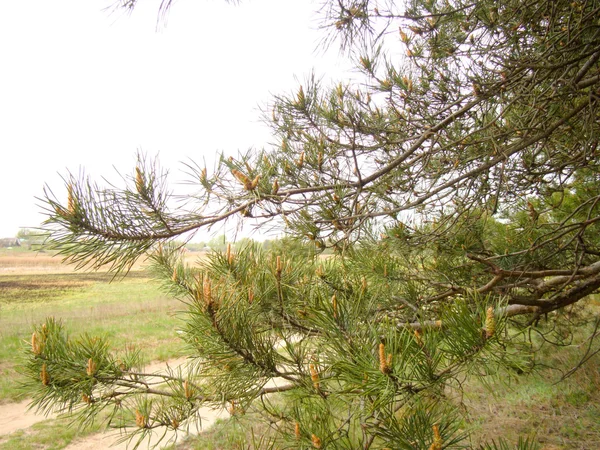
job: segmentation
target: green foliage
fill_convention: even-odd
[[[138,426],[141,439],[157,424],[169,425],[174,416],[181,426],[198,406],[230,404],[233,411],[251,410],[259,399],[268,406],[267,392],[281,392],[281,404],[262,412],[283,421],[275,425],[283,441],[295,441],[294,427],[297,422],[307,443],[315,435],[326,445],[352,449],[367,442],[400,443],[406,448],[418,448],[432,439],[433,424],[438,426],[443,439],[450,447],[465,437],[458,433],[459,423],[439,396],[447,382],[463,374],[490,375],[513,361],[504,349],[502,320],[495,321],[494,330],[486,335],[486,309],[489,299],[474,299],[441,307],[441,321],[414,328],[397,313],[395,318],[385,313],[377,299],[383,290],[368,283],[352,288],[365,270],[362,259],[347,258],[344,264],[292,251],[286,259],[255,244],[230,254],[216,252],[192,268],[178,260],[179,250],[164,247],[154,257],[156,268],[170,274],[163,287],[189,305],[183,321],[182,336],[193,358],[189,375],[183,379],[193,389],[167,377],[163,380],[170,389],[167,401],[152,400],[154,392],[143,388],[144,380],[130,371],[139,363],[132,354],[115,361],[105,340],[84,336],[76,342],[68,339],[61,325],[51,320],[35,331],[38,340],[26,368],[32,382],[28,389],[33,393],[35,404],[43,408],[58,404],[67,409],[81,409],[84,420],[91,420],[100,408],[113,404],[113,421],[143,417],[150,422]],[[273,389],[267,384],[275,378],[283,382]],[[124,392],[118,388],[122,383],[137,390]],[[137,417],[122,412],[127,404]],[[365,423],[374,431],[364,433]],[[405,441],[409,430],[413,440]],[[354,411],[348,418],[342,412]]]
[[[228,406],[233,416],[256,410],[270,422],[278,446],[306,448],[461,448],[466,437],[461,409],[444,395],[448,389],[460,389],[462,380],[476,376],[483,382],[529,371],[540,317],[571,326],[561,311],[588,298],[600,289],[598,116],[600,48],[597,1],[476,2],[423,0],[377,5],[363,0],[326,1],[323,27],[332,31],[325,41],[338,40],[361,74],[358,81],[325,86],[313,76],[291,94],[275,97],[268,114],[276,146],[231,157],[222,156],[212,173],[191,163],[188,168],[198,188],[183,212],[173,209],[165,175],[155,162],[140,155],[123,188],[103,189],[85,177],[66,177],[67,202],[62,202],[46,189],[47,224],[53,248],[66,259],[82,266],[110,264],[117,273],[127,271],[139,256],[149,254],[165,290],[186,304],[181,330],[190,356],[190,372],[158,377],[165,389],[156,392],[130,367],[118,372],[108,350],[91,346],[92,340],[57,345],[55,353],[30,356],[29,371],[40,403],[72,405],[78,394],[115,393],[98,399],[106,408],[122,396],[126,420],[137,422],[133,433],[143,438],[153,429],[193,421],[200,406]],[[220,222],[251,217],[263,225],[284,229],[288,237],[263,248],[249,241],[227,246],[225,238],[208,244],[216,250],[190,267],[174,240]],[[93,353],[99,364],[92,386],[74,373],[86,355]],[[49,382],[40,387],[40,361],[48,357]],[[500,440],[487,448],[507,448]],[[522,449],[534,444],[521,440]],[[76,380],[68,387],[67,374]]]
[[[497,443],[493,440],[492,442],[481,447],[481,450],[535,450],[539,449],[539,445],[532,440],[528,438],[519,438],[518,442],[515,446],[511,446],[507,441],[503,439],[499,439]]]
[[[45,244],[51,233],[47,231],[40,229],[35,229],[21,228],[17,234],[17,238],[22,241],[22,246],[25,246],[29,249],[42,250]]]
[[[207,243],[207,247],[208,247],[213,250],[225,250],[225,249],[227,245],[226,236],[222,234],[214,237]]]

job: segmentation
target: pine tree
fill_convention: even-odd
[[[276,448],[351,448],[437,449],[462,447],[468,435],[462,429],[462,411],[443,393],[460,387],[464,376],[484,378],[505,371],[526,371],[532,362],[525,330],[545,315],[560,322],[560,309],[583,301],[600,288],[599,167],[600,30],[598,1],[455,1],[417,0],[376,4],[364,0],[329,1],[324,9],[325,45],[340,44],[364,76],[362,82],[327,86],[310,78],[293,93],[276,97],[266,115],[280,146],[231,157],[223,155],[214,171],[198,166],[190,167],[198,190],[182,211],[172,207],[165,177],[157,163],[140,155],[124,189],[104,189],[86,178],[66,177],[67,202],[60,202],[48,188],[45,198],[53,247],[68,261],[91,268],[109,264],[118,273],[125,273],[140,256],[149,254],[166,289],[188,305],[184,335],[191,363],[190,372],[153,376],[158,388],[139,370],[135,352],[117,361],[105,340],[87,336],[72,342],[60,324],[51,319],[34,331],[27,365],[34,403],[45,408],[56,405],[79,410],[85,422],[105,408],[129,412],[129,431],[142,436],[160,427],[177,429],[194,419],[200,405],[229,406],[233,415],[259,409],[276,432]],[[290,238],[266,251],[255,245],[214,253],[196,266],[186,266],[172,240],[224,220],[256,218],[266,227],[282,228]],[[334,254],[320,257],[327,248]]]

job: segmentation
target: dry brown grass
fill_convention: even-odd
[[[46,253],[24,252],[10,254],[4,253],[0,255],[0,273],[22,273],[26,271],[48,271],[73,272],[73,266],[66,265],[58,258]]]
[[[7,274],[55,273],[72,273],[77,271],[75,265],[63,262],[61,256],[56,256],[50,253],[37,253],[33,251],[22,251],[11,253],[5,251],[0,253],[0,275]],[[140,258],[131,269],[135,271],[141,270],[149,265],[148,259]],[[185,261],[192,264],[203,253],[191,253],[184,256]],[[99,268],[97,271],[102,272],[107,272],[111,266],[107,265]]]
[[[475,382],[469,382],[463,399],[474,427],[474,445],[484,441],[503,437],[515,443],[519,436],[535,436],[542,450],[571,449],[585,450],[600,449],[600,359],[600,353],[594,355],[584,364],[579,366],[588,344],[589,328],[582,326],[582,330],[574,330],[575,340],[569,345],[556,347],[549,345],[542,348],[536,356],[537,368],[534,373],[513,376],[511,382],[502,381],[494,382],[492,392]],[[575,367],[580,367],[565,379],[561,377]],[[594,344],[591,349],[598,348],[598,344]]]

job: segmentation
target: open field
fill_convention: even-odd
[[[18,364],[18,354],[24,342],[29,339],[33,325],[42,322],[47,316],[53,316],[63,321],[72,334],[86,333],[107,335],[114,343],[115,347],[124,348],[125,344],[140,347],[146,360],[169,359],[179,356],[176,332],[178,320],[175,316],[180,306],[179,302],[163,295],[144,271],[134,271],[124,280],[113,280],[108,273],[54,273],[0,274],[0,375],[0,401],[15,400],[19,394],[16,388],[19,374],[15,371]]]
[[[31,252],[27,252],[19,250],[15,251],[3,249],[0,249],[0,273],[18,273],[39,272],[46,271],[55,273],[58,272],[68,272],[73,270],[68,266],[61,264],[59,260],[48,254],[43,253],[37,254]]]
[[[29,252],[12,252],[2,251],[0,256],[0,406],[20,401],[19,380],[19,353],[30,337],[32,326],[50,315],[62,320],[73,335],[84,332],[108,335],[117,350],[131,344],[140,348],[146,361],[165,361],[182,356],[182,347],[176,333],[179,323],[177,312],[183,307],[178,301],[164,296],[140,265],[123,280],[114,280],[105,272],[78,272],[45,254],[35,255]],[[514,443],[520,435],[534,435],[544,450],[600,448],[600,354],[596,354],[580,369],[560,383],[561,373],[576,365],[587,349],[588,342],[575,340],[557,348],[545,345],[539,353],[539,369],[534,375],[514,375],[510,382],[494,379],[489,390],[472,380],[467,380],[466,395],[460,399],[471,413],[465,426],[473,430],[473,449],[483,440],[505,438]],[[58,417],[46,420],[8,435],[0,433],[0,450],[29,449],[65,449],[69,450],[107,448],[115,434],[100,439],[100,425],[84,430],[68,426],[70,419]],[[268,425],[255,415],[249,414],[245,417],[219,421],[207,432],[170,448],[179,450],[248,448],[253,432],[257,442],[268,430]],[[598,310],[599,302],[593,299],[588,302],[588,307]]]
[[[115,280],[106,272],[75,272],[72,267],[61,264],[60,260],[47,254],[38,254],[20,250],[15,251],[5,250],[0,251],[0,405],[10,408],[22,399],[23,394],[20,390],[19,355],[30,339],[33,325],[41,322],[49,315],[63,321],[72,335],[83,333],[108,336],[116,350],[131,346],[139,347],[145,361],[167,361],[181,356],[181,343],[176,334],[179,321],[177,313],[181,306],[179,302],[160,293],[158,284],[154,283],[140,264],[125,279]],[[98,431],[99,425],[87,430],[64,426],[71,422],[69,418],[52,418],[4,437],[0,429],[0,449],[31,448],[62,449],[73,440]],[[104,448],[108,441],[104,441],[100,448]]]

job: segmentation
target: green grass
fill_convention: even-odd
[[[0,275],[0,403],[19,399],[19,356],[30,340],[33,325],[42,322],[48,315],[62,320],[71,335],[83,333],[108,336],[117,351],[129,345],[139,347],[146,361],[170,359],[181,355],[182,344],[175,333],[180,324],[176,313],[185,308],[181,303],[162,294],[146,272],[137,270],[122,280],[114,281],[105,273],[48,273],[40,270],[29,273],[15,271]],[[532,375],[515,375],[510,383],[499,381],[491,383],[491,392],[473,381],[468,381],[465,395],[462,399],[470,413],[468,426],[473,430],[473,446],[484,440],[503,438],[515,443],[520,435],[534,435],[544,450],[600,448],[600,353],[569,377],[556,385],[562,374],[556,368],[566,370],[576,365],[586,348],[581,342],[583,331],[578,334],[579,340],[566,347],[545,347],[538,353],[539,370]],[[262,435],[269,436],[268,424],[257,415],[250,414],[230,420],[220,420],[206,432],[171,447],[179,450],[267,448],[266,441],[259,442]],[[27,429],[0,438],[0,450],[13,450],[39,448],[60,450],[77,438],[101,430],[101,424],[97,423],[90,428],[78,430],[77,426],[69,426],[71,418],[59,418],[41,422]],[[258,444],[252,447],[253,438]]]
[[[2,295],[2,302],[8,305],[21,305],[31,303],[35,303],[39,304],[59,300],[63,300],[72,294],[80,292],[85,292],[85,289],[96,283],[107,283],[112,278],[106,273],[102,272],[100,273],[88,273],[36,274],[8,275],[0,276],[0,292]]]
[[[228,450],[265,449],[276,448],[270,445],[271,443],[272,434],[267,423],[255,414],[248,414],[244,416],[227,419],[220,419],[216,421],[210,429],[197,436],[191,437],[181,442],[168,447],[164,450]]]
[[[176,331],[179,324],[176,313],[182,306],[178,301],[162,294],[146,272],[132,272],[127,278],[115,281],[105,273],[85,273],[0,275],[0,375],[0,403],[18,399],[21,393],[18,388],[20,376],[18,372],[19,357],[30,338],[33,326],[42,322],[49,316],[62,320],[71,336],[85,333],[108,336],[117,351],[129,346],[140,348],[145,361],[164,360],[180,356],[181,341],[177,338]]]
[[[73,424],[71,419],[64,417],[62,418],[46,420],[35,424],[25,430],[19,430],[7,436],[0,437],[0,450],[29,450],[33,449],[56,450],[61,450],[71,443],[75,439],[100,431],[102,427],[100,423],[96,423],[84,430],[79,430],[77,426]]]
[[[7,248],[9,247],[0,247],[0,256],[18,254],[31,253],[31,250],[28,245],[22,245],[20,246]]]
[[[561,381],[562,375],[579,364],[587,347],[586,339],[592,329],[588,326],[574,329],[575,339],[572,344],[561,347],[546,345],[536,354],[537,368],[533,374],[524,374],[513,377],[509,384],[500,380],[492,384],[491,392],[472,382],[468,383],[463,401],[470,413],[471,425],[473,429],[473,443],[477,444],[483,440],[502,437],[512,442],[516,442],[519,436],[535,436],[542,449],[552,450],[563,449],[585,449],[600,448],[600,353],[595,355],[570,376]],[[593,347],[598,348],[598,342]]]
[[[575,341],[570,345],[562,347],[545,346],[536,354],[537,368],[533,374],[509,375],[511,380],[502,377],[490,382],[490,390],[471,378],[464,384],[465,395],[456,397],[457,404],[462,402],[468,412],[465,427],[472,431],[471,448],[477,449],[481,443],[502,438],[514,445],[520,437],[531,437],[539,444],[541,450],[578,449],[600,449],[600,352],[570,376],[560,382],[562,374],[578,364],[587,347],[586,339],[591,329],[588,325],[575,330]],[[234,450],[263,448],[267,444],[251,445],[252,441],[270,435],[268,424],[256,414],[249,414],[245,417],[218,421],[211,429],[199,436],[193,437],[171,448],[178,450]],[[597,342],[593,348],[600,347]]]
[[[8,252],[4,255],[0,254],[0,264],[11,269],[0,276],[0,403],[18,400],[26,395],[19,389],[22,376],[19,372],[20,357],[28,348],[33,326],[44,321],[46,317],[52,316],[62,321],[72,337],[82,333],[107,336],[117,352],[128,346],[139,348],[145,361],[165,360],[181,356],[182,344],[175,333],[180,323],[175,314],[182,308],[181,303],[163,294],[145,271],[133,271],[124,279],[115,280],[107,273],[74,272],[51,261],[46,258],[41,259],[24,252],[20,258],[14,258],[14,252]],[[103,426],[98,422],[81,430],[67,416],[40,422],[25,430],[21,430],[0,438],[0,450],[13,450],[38,448],[51,449],[62,449],[78,438],[100,431]]]

